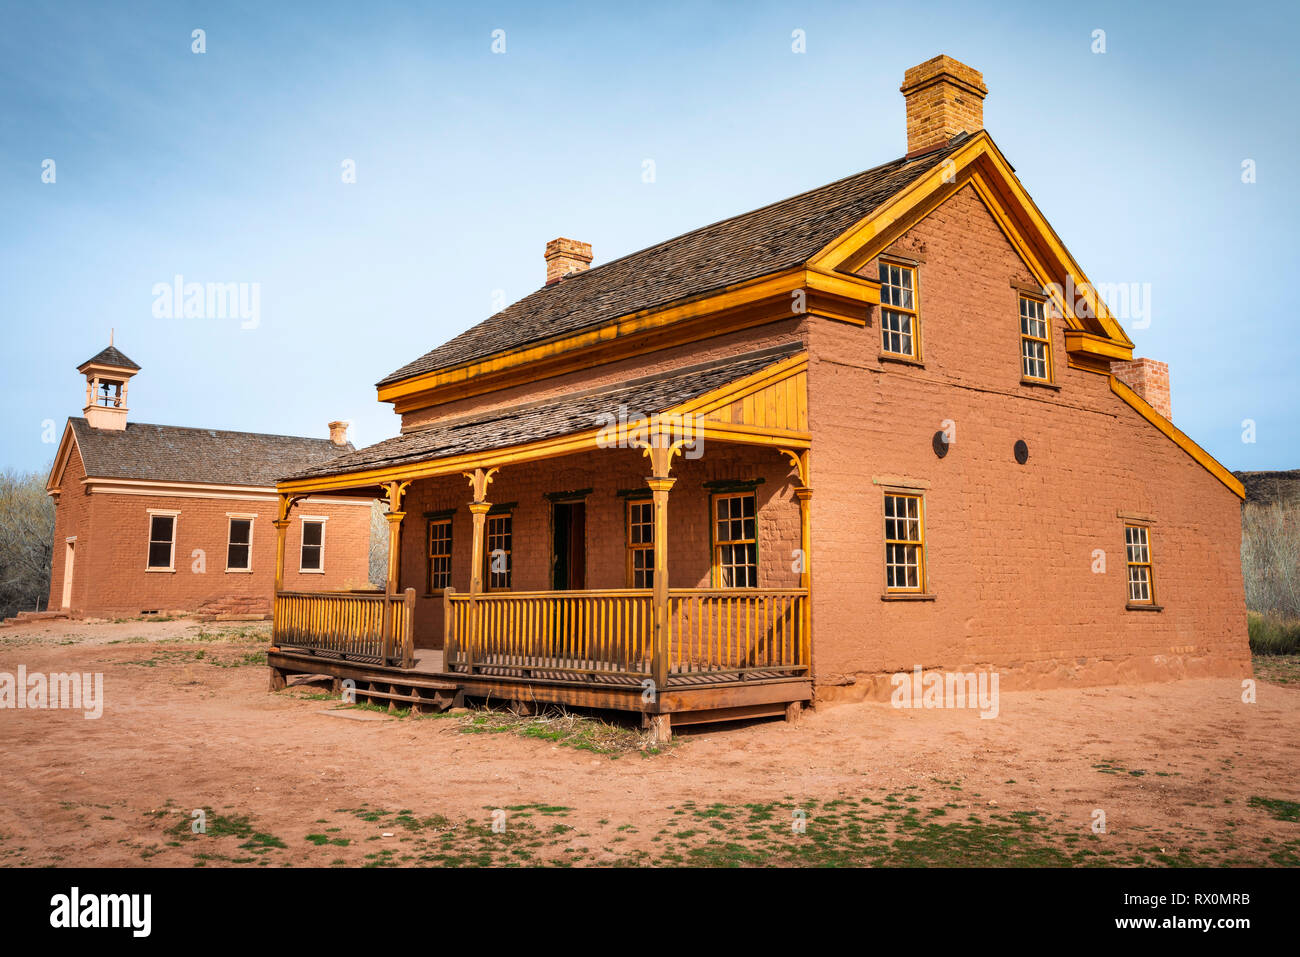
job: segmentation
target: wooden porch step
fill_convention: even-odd
[[[358,687],[355,692],[356,700],[374,704],[387,700],[390,713],[398,710],[398,703],[407,703],[414,714],[423,714],[432,711],[442,712],[460,703],[459,690],[455,684],[443,683],[437,688],[427,688],[421,685],[414,686],[403,683],[380,683],[370,682],[366,688]],[[421,694],[429,690],[433,694]]]

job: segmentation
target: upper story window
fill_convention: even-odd
[[[302,537],[300,553],[300,571],[316,573],[323,572],[323,557],[325,521],[321,519],[312,519],[304,518],[302,522]]]
[[[925,553],[923,500],[920,494],[899,494],[887,493],[884,498],[885,539],[886,547],[886,591],[903,592],[925,592]]]
[[[507,512],[502,514],[488,515],[486,521],[486,555],[487,569],[486,584],[489,589],[510,589],[512,579],[512,513]]]
[[[231,517],[229,521],[227,564],[227,571],[246,571],[251,570],[251,543],[253,522],[251,518],[243,518]]]
[[[427,589],[429,593],[446,589],[451,583],[452,521],[449,517],[428,520],[428,580]]]
[[[918,324],[916,267],[882,260],[879,264],[879,278],[881,286],[881,319],[882,351],[886,354],[918,359]]]
[[[1147,526],[1125,525],[1126,560],[1128,575],[1128,601],[1133,604],[1154,604],[1154,586]]]
[[[174,569],[174,559],[176,518],[176,514],[151,514],[150,520],[147,568],[151,569],[170,570]]]
[[[1045,301],[1021,293],[1019,297],[1019,309],[1022,355],[1022,374],[1024,378],[1050,382],[1051,356],[1049,328],[1045,313]]]
[[[631,587],[638,588],[653,588],[654,566],[654,507],[652,501],[627,501],[627,528],[628,580]]]
[[[719,587],[758,587],[756,517],[756,495],[752,492],[714,495],[714,518],[713,527],[715,576]]]

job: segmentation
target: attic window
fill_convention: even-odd
[[[879,264],[879,278],[881,285],[881,316],[882,352],[888,355],[918,359],[917,350],[918,326],[916,267],[882,260]]]
[[[1049,330],[1045,313],[1045,302],[1041,299],[1022,294],[1019,297],[1019,309],[1022,352],[1022,376],[1027,379],[1046,382],[1051,381],[1050,345]]]

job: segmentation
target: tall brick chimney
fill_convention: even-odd
[[[980,72],[945,55],[939,55],[906,71],[901,89],[906,105],[907,154],[917,155],[946,145],[951,138],[961,132],[974,133],[983,129],[983,101],[988,92]]]
[[[1111,362],[1111,373],[1127,385],[1166,419],[1172,420],[1172,409],[1169,372],[1167,363],[1148,358],[1137,358],[1128,362]]]
[[[350,422],[337,420],[328,423],[330,442],[337,446],[343,446],[347,444],[348,440],[347,434]]]
[[[589,267],[593,257],[591,244],[565,238],[557,238],[547,243],[545,250],[545,257],[547,268],[546,285],[553,284],[569,274],[575,272],[586,271]]]

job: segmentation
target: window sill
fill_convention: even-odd
[[[323,569],[299,569],[299,574],[309,574],[322,575],[325,573]]]
[[[925,368],[924,361],[910,356],[885,352],[878,353],[878,359],[883,362],[889,362],[921,368]]]
[[[907,592],[890,592],[888,591],[881,594],[881,601],[936,601],[937,595],[933,593]]]
[[[228,568],[224,570],[228,574],[252,574],[253,570],[250,568],[238,569],[240,568]]]
[[[1150,603],[1142,603],[1128,602],[1125,607],[1129,611],[1154,612],[1159,612],[1163,611],[1163,606],[1157,605]]]
[[[1061,391],[1061,385],[1051,381],[1035,379],[1027,377],[1021,377],[1020,384],[1025,386],[1040,387],[1057,391]]]
[[[144,570],[148,573],[160,573],[175,574],[175,568],[160,568],[148,567]]]

